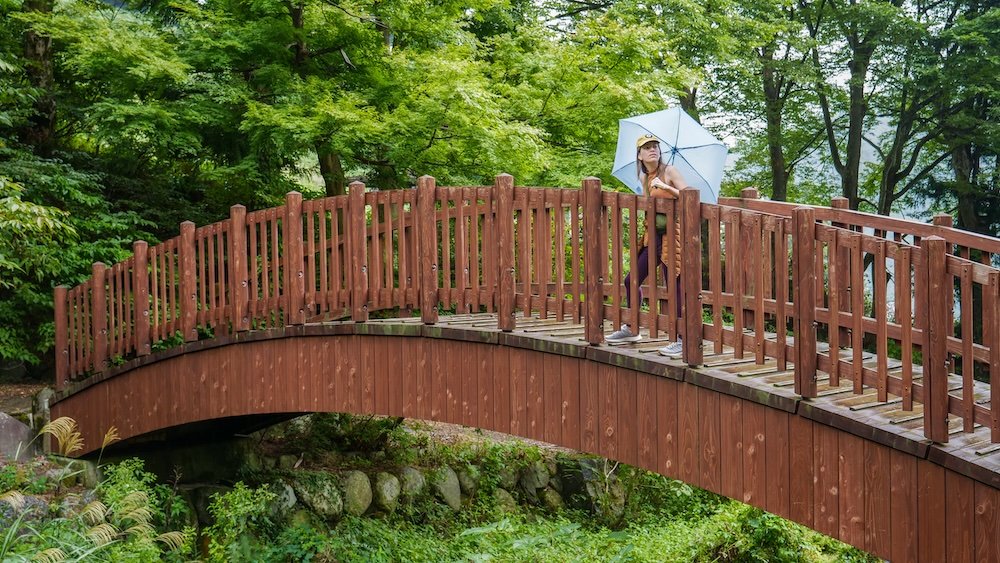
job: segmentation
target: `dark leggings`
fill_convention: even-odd
[[[649,245],[642,247],[637,257],[637,261],[636,270],[639,277],[638,284],[641,286],[645,281],[649,274],[648,253],[650,249]],[[657,232],[653,237],[655,241],[656,262],[661,269],[665,277],[669,274],[666,266],[662,261],[662,251],[663,237],[662,233]],[[679,272],[675,279],[676,283],[676,307],[677,317],[681,318],[682,310],[680,295],[681,287]],[[629,308],[630,302],[630,291],[632,270],[625,277],[624,281],[625,289],[625,306]]]

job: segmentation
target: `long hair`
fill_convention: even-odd
[[[645,184],[643,181],[644,174],[648,178],[652,177],[646,174],[645,166],[639,158],[641,150],[641,147],[637,147],[636,160],[637,179],[639,180],[640,186],[642,186],[643,192],[647,191]],[[666,168],[667,164],[663,160],[664,155],[661,149],[657,168],[654,175],[657,177],[661,176]]]

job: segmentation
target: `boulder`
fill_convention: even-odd
[[[270,514],[274,517],[283,518],[289,514],[297,502],[297,497],[292,486],[283,482],[277,482],[269,484],[268,489],[276,496],[272,502],[270,508]]]
[[[507,466],[500,470],[498,477],[499,477],[499,486],[510,491],[514,490],[517,486],[519,478],[518,470],[515,467]]]
[[[401,493],[406,497],[412,499],[422,494],[426,486],[426,480],[423,474],[418,470],[407,465],[400,470],[399,478],[401,487]]]
[[[0,459],[4,458],[12,460],[26,461],[38,453],[37,444],[31,442],[35,434],[30,427],[5,413],[0,412]]]
[[[380,472],[375,476],[374,491],[374,501],[377,508],[386,512],[393,512],[398,505],[401,488],[399,479],[394,475],[384,472]]]
[[[517,502],[514,498],[508,491],[503,488],[497,488],[494,492],[494,500],[497,508],[500,512],[505,514],[518,512],[519,507]]]
[[[551,487],[547,487],[538,495],[544,507],[551,512],[557,512],[565,508],[565,502],[559,493]]]
[[[538,490],[547,487],[549,480],[549,474],[548,469],[545,464],[540,461],[536,461],[523,469],[520,474],[519,485],[521,489],[529,500],[534,503],[538,502]]]
[[[462,493],[470,497],[475,496],[481,475],[478,467],[474,465],[471,465],[461,469],[457,473],[457,475]]]
[[[456,512],[461,509],[461,489],[457,475],[450,467],[446,466],[438,470],[437,477],[433,480],[433,487],[437,496]]]
[[[371,482],[366,474],[357,470],[344,472],[341,477],[341,486],[344,497],[344,509],[345,513],[357,516],[364,514],[371,505],[373,497]]]
[[[300,478],[296,478],[291,484],[294,493],[300,501],[318,516],[326,520],[335,520],[342,515],[344,508],[344,502],[335,477],[325,473],[306,474]]]

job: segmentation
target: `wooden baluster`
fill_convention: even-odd
[[[364,322],[368,320],[368,309],[367,300],[369,284],[367,275],[365,217],[365,185],[360,182],[352,182],[349,186],[349,194],[347,220],[349,226],[347,235],[349,243],[348,247],[350,268],[352,320],[356,322]]]
[[[105,362],[108,358],[107,326],[108,316],[105,281],[107,266],[100,262],[95,262],[92,266],[91,288],[92,292],[91,307],[91,324],[93,344],[92,369],[97,372],[103,371],[106,366]]]
[[[607,269],[607,240],[602,240],[599,235],[601,222],[607,220],[602,198],[600,179],[593,177],[583,179],[582,188],[584,195],[584,249],[585,259],[584,270],[586,307],[585,326],[585,338],[590,345],[600,344],[604,340],[603,329],[603,290],[604,278],[603,274]]]
[[[420,304],[422,321],[426,324],[435,324],[438,319],[438,266],[435,205],[436,199],[436,180],[430,176],[421,176],[417,182],[417,230],[420,276]]]
[[[179,300],[181,319],[181,331],[185,341],[194,341],[198,339],[196,327],[197,298],[195,266],[196,262],[195,223],[186,220],[181,225],[180,245],[178,249],[180,265],[180,291]]]
[[[695,366],[703,364],[703,329],[701,297],[702,279],[701,225],[700,189],[695,188],[687,188],[680,191],[680,200],[683,266],[681,270],[681,281],[683,300],[684,321],[683,358],[688,365]]]
[[[508,174],[502,174],[495,177],[494,191],[497,204],[496,217],[494,224],[498,234],[498,261],[498,329],[507,332],[514,330],[516,322],[514,315],[515,288],[514,283],[514,213],[513,209],[514,187],[514,177]]]
[[[816,397],[817,390],[816,377],[816,356],[815,311],[816,276],[814,255],[816,246],[815,235],[815,216],[813,208],[799,207],[793,211],[793,230],[795,234],[793,271],[794,289],[795,363],[794,370],[795,392],[803,397]]]
[[[943,299],[942,295],[951,294],[950,276],[946,273],[946,242],[942,237],[933,236],[924,238],[921,242],[924,258],[924,271],[920,273],[927,281],[923,285],[926,292],[919,299],[924,302],[924,308],[928,312],[926,325],[922,326],[924,338],[923,355],[923,379],[924,431],[925,437],[935,442],[944,443],[948,442],[948,419],[947,340],[950,333],[948,323],[949,311],[952,307],[953,299]]]
[[[849,278],[850,280],[850,253],[844,252],[837,252],[837,260],[836,269],[838,277],[837,281],[838,289],[837,300],[839,304],[850,304],[851,302]],[[849,199],[844,197],[833,197],[830,206],[835,209],[842,210],[849,210]],[[850,341],[849,329],[845,326],[838,326],[838,339],[841,343]],[[847,229],[848,227],[845,223],[837,222],[832,222],[831,226],[841,229]]]
[[[989,353],[990,413],[991,443],[1000,443],[1000,309],[1000,274],[992,271],[989,276],[987,290],[983,292],[989,296],[984,299],[984,307],[988,311],[986,320],[990,323],[989,340],[983,340],[989,348]]]
[[[241,205],[233,205],[230,210],[230,223],[228,257],[228,279],[231,305],[231,320],[233,332],[246,331],[250,329],[248,278],[248,261],[246,241],[246,208]]]
[[[69,333],[68,310],[68,286],[60,285],[55,288],[53,293],[54,303],[55,329],[55,387],[57,391],[61,390],[68,379],[69,353],[68,347]]]
[[[285,298],[283,302],[286,308],[285,325],[299,325],[304,323],[305,315],[305,291],[302,216],[302,194],[293,191],[286,194],[285,214],[282,227],[284,243],[284,284]]]
[[[149,253],[147,241],[134,241],[133,246],[133,252],[134,260],[132,276],[133,301],[135,329],[135,349],[138,356],[148,355],[151,351],[151,342],[150,331],[151,327],[148,260]]]

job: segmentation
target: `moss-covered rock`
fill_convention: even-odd
[[[375,478],[373,495],[375,506],[380,510],[391,513],[397,508],[401,491],[401,487],[399,479],[394,475],[384,472],[378,472]]]
[[[342,473],[341,480],[341,487],[344,497],[344,509],[345,513],[357,516],[363,515],[371,505],[373,497],[371,483],[367,475],[361,471],[353,470]]]
[[[461,509],[461,489],[458,477],[454,470],[447,466],[445,466],[438,470],[432,485],[436,495],[451,508],[456,512]]]

